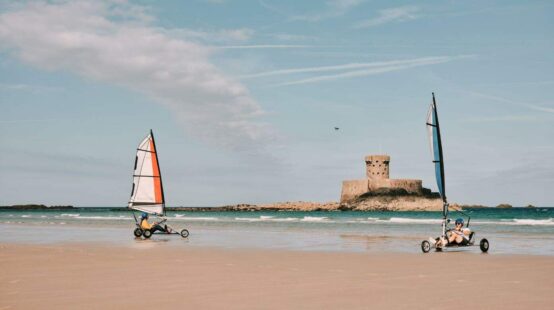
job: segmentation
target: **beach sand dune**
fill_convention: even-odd
[[[486,255],[471,253],[436,253],[426,254],[294,252],[289,251],[221,249],[169,247],[165,246],[114,247],[86,244],[32,245],[0,244],[0,309],[187,309],[443,309],[447,308],[486,309],[550,309],[554,303],[554,258],[545,256],[520,256]]]

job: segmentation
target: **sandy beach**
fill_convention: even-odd
[[[365,309],[442,309],[448,306],[471,309],[550,309],[554,301],[554,258],[547,256],[491,255],[470,253],[436,253],[426,254],[382,253],[348,253],[277,251],[260,249],[176,248],[147,243],[139,247],[123,247],[88,244],[25,245],[21,244],[1,244],[0,249],[0,309],[35,309],[39,308],[74,309],[127,309],[139,307],[162,309]]]

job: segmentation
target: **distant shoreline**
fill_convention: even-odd
[[[430,210],[422,208],[391,209],[385,206],[375,208],[361,209],[336,202],[319,203],[315,202],[300,202],[287,202],[267,204],[242,204],[207,207],[187,207],[183,206],[171,207],[166,207],[166,211],[205,212],[261,212],[265,211],[272,212],[280,211],[303,212],[336,212],[359,211],[384,211],[399,212],[422,211],[441,211],[439,210]],[[0,206],[0,210],[20,210],[24,211],[41,210],[48,210],[57,211],[87,209],[111,209],[119,211],[126,211],[127,207],[81,207],[70,205],[57,205],[49,206],[42,204],[20,204],[22,205]],[[513,207],[507,204],[501,204],[495,207],[480,205],[463,205],[451,204],[453,208],[466,210],[477,209],[505,209],[513,208],[517,209],[532,208],[554,208],[554,207],[545,207],[528,205],[519,207]]]
[[[43,204],[22,204],[22,205],[0,206],[0,210],[64,210],[73,209],[77,209],[80,207],[75,207],[71,205],[61,205],[47,206]]]

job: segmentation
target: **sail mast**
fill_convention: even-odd
[[[158,156],[158,153],[157,148],[155,142],[155,140],[152,129],[151,128],[150,133],[152,140],[152,142],[155,152],[154,154],[156,159],[156,162],[158,166],[158,170],[160,185],[162,201],[162,206],[163,214],[161,215],[165,215],[165,200],[161,172]]]

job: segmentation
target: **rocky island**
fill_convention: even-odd
[[[365,157],[366,178],[357,180],[349,180],[343,181],[341,194],[340,205],[340,209],[365,211],[368,210],[391,211],[438,211],[442,210],[442,201],[439,194],[434,192],[422,186],[422,181],[417,179],[389,179],[390,163],[390,156],[386,155],[369,155]]]
[[[44,210],[42,209],[49,210],[60,210],[73,209],[74,207],[70,205],[61,205],[47,206],[43,204],[22,204],[22,205],[0,206],[0,210]]]
[[[421,180],[413,179],[389,179],[389,171],[390,155],[370,155],[365,157],[366,171],[366,178],[359,180],[349,180],[343,181],[340,202],[326,202],[322,203],[301,201],[264,204],[241,204],[216,207],[188,207],[168,208],[168,210],[183,211],[299,211],[438,211],[442,210],[442,201],[439,194],[423,187]]]

